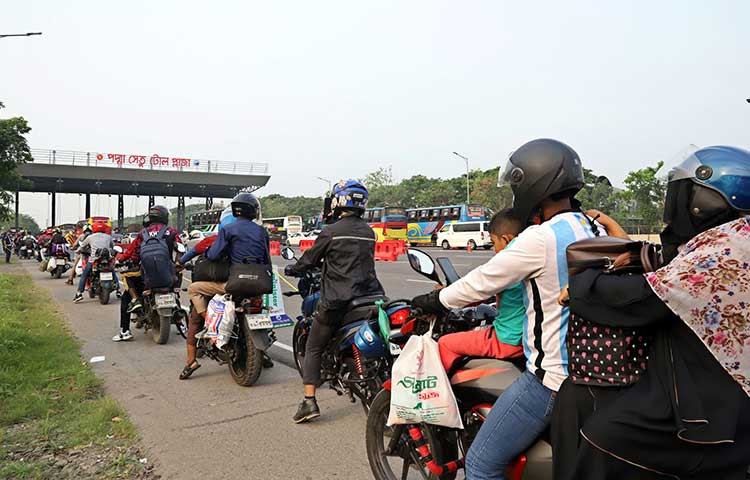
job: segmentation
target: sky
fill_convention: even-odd
[[[3,3],[0,33],[42,31],[42,37],[0,39],[0,99],[6,106],[0,117],[23,115],[33,128],[29,138],[31,147],[91,151],[143,153],[248,162],[268,162],[272,179],[258,194],[320,195],[328,186],[316,177],[333,179],[356,177],[389,165],[398,179],[418,174],[450,178],[464,173],[465,165],[452,151],[468,156],[471,168],[488,169],[505,163],[510,152],[527,141],[541,137],[557,138],[573,146],[586,166],[620,184],[628,172],[669,158],[689,144],[750,144],[750,92],[750,2],[744,1],[487,1],[230,1],[215,2],[175,0],[114,2],[29,0]],[[22,194],[21,209],[44,224],[50,213],[47,194]],[[83,201],[78,195],[64,195],[58,208],[64,222],[81,218]],[[116,215],[116,200],[105,197],[92,200],[97,213]],[[147,199],[126,199],[126,216],[144,211]]]

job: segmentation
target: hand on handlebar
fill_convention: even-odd
[[[442,305],[439,298],[440,290],[433,290],[432,292],[414,297],[411,302],[412,309],[420,309],[425,313],[438,314],[442,314],[448,311],[446,307]]]
[[[294,269],[294,265],[287,265],[284,269],[284,275],[287,276],[294,277],[298,276],[298,272]]]

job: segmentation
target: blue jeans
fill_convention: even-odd
[[[83,292],[85,289],[87,279],[92,269],[94,261],[89,260],[83,270],[79,281],[78,290],[79,292]],[[116,290],[119,288],[119,284],[117,274],[113,271],[113,284]]]
[[[535,375],[526,371],[498,398],[472,444],[466,458],[465,466],[467,480],[506,480],[506,470],[519,454],[531,447],[550,424],[556,393],[543,385]]]

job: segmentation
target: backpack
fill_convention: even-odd
[[[164,288],[171,288],[175,282],[175,267],[171,257],[169,247],[165,236],[168,228],[165,224],[157,233],[152,233],[145,229],[141,233],[140,259],[145,289]]]

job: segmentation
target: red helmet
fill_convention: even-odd
[[[92,224],[92,232],[95,233],[105,233],[108,228],[106,224],[101,222],[97,222]]]

